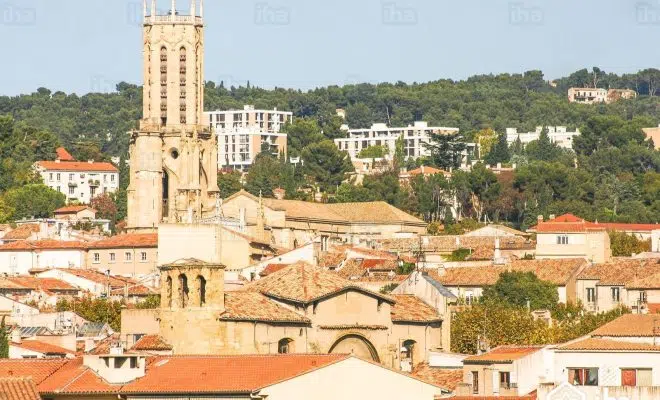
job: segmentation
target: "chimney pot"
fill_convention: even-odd
[[[543,222],[544,218],[543,215],[538,215],[537,220],[539,222]]]

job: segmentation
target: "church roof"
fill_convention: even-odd
[[[219,319],[229,321],[248,321],[271,322],[278,322],[309,323],[309,319],[295,312],[277,304],[258,292],[237,291],[225,293],[225,311],[220,315]]]

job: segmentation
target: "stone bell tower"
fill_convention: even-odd
[[[143,47],[144,67],[143,116],[138,130],[130,132],[130,183],[128,189],[128,230],[155,230],[160,222],[185,222],[214,215],[219,192],[217,185],[217,137],[203,122],[204,86],[203,71],[204,65],[203,0],[190,0],[189,12],[185,13],[176,9],[176,0],[171,0],[170,10],[164,15],[159,15],[156,0],[151,0],[151,9],[147,8],[147,0],[144,1]]]

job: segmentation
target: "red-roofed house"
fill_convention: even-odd
[[[109,269],[112,275],[119,275],[133,277],[141,277],[155,272],[157,264],[158,244],[158,233],[131,233],[117,235],[98,241],[89,244],[89,250],[87,256],[87,266],[94,269],[104,272]]]
[[[553,258],[584,258],[595,263],[604,263],[610,261],[612,254],[607,226],[586,221],[571,214],[566,214],[545,222],[540,215],[537,226],[529,230],[537,234],[536,259]]]
[[[16,241],[0,245],[0,273],[12,275],[27,275],[32,269],[61,268],[79,268],[84,266],[87,245],[85,242],[73,241],[47,240],[30,241],[26,240],[20,241]]]
[[[66,206],[58,209],[54,211],[54,218],[60,220],[65,220],[73,222],[80,221],[90,221],[96,219],[96,210],[88,206],[82,205],[77,205],[73,206]]]
[[[75,356],[75,352],[62,347],[38,340],[20,340],[16,342],[12,340],[9,344],[9,358],[15,359],[54,358],[72,358]]]
[[[45,185],[64,194],[68,202],[75,201],[88,205],[92,198],[99,194],[115,192],[119,187],[119,170],[110,162],[75,161],[65,149],[57,150],[58,158],[54,161],[38,161],[34,164],[34,168],[41,176]]]

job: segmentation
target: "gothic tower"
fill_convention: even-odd
[[[130,133],[130,183],[128,189],[128,229],[133,230],[154,230],[160,222],[183,222],[214,215],[219,191],[217,185],[217,137],[203,122],[204,87],[203,70],[204,65],[203,0],[191,0],[189,12],[184,14],[176,10],[176,0],[172,0],[169,12],[159,16],[156,0],[151,0],[151,9],[147,8],[147,0],[144,0],[143,46],[144,67],[143,116],[138,130]]]

